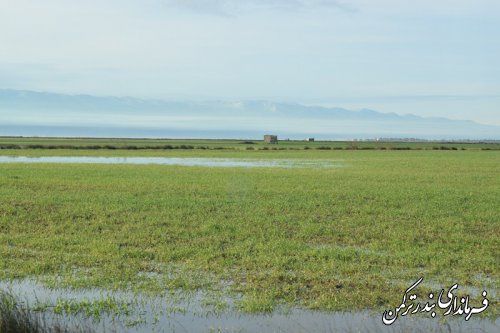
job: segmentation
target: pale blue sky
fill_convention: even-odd
[[[483,123],[500,125],[500,1],[496,0],[350,0],[118,0],[0,0],[0,88],[106,95],[185,99],[265,99],[337,106],[355,109],[370,108],[380,111],[476,120]]]

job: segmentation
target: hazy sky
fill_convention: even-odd
[[[442,116],[500,125],[500,1],[492,0],[181,0],[0,0],[0,88],[106,95],[127,95],[136,97],[218,99],[253,99],[260,98],[353,108],[370,108],[385,112],[412,113],[425,116]]]

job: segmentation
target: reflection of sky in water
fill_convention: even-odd
[[[195,166],[214,167],[244,167],[248,168],[257,167],[280,168],[296,168],[319,167],[341,167],[340,160],[318,160],[264,159],[257,159],[253,160],[249,159],[223,158],[189,158],[167,157],[96,157],[74,156],[63,157],[55,156],[34,157],[14,156],[0,156],[0,163],[65,163],[88,164],[131,164],[144,165],[148,164],[165,165]]]
[[[108,331],[131,332],[207,332],[211,330],[225,332],[380,332],[439,332],[443,331],[484,332],[498,332],[500,327],[500,318],[492,320],[473,317],[467,323],[463,317],[430,318],[424,314],[402,317],[390,326],[384,326],[381,320],[382,314],[366,312],[328,312],[293,309],[286,313],[279,311],[269,314],[247,314],[238,312],[231,308],[233,300],[227,299],[229,309],[222,312],[212,311],[204,302],[210,295],[199,292],[182,296],[178,295],[159,297],[135,296],[131,293],[106,291],[95,289],[71,290],[46,288],[32,280],[0,282],[0,290],[7,290],[24,302],[34,305],[37,301],[43,304],[44,302],[55,303],[57,299],[86,300],[95,300],[110,297],[131,303],[132,313],[127,316],[122,314],[114,320],[109,316],[104,315],[100,321],[88,321],[90,326],[100,332],[104,326]],[[126,326],[127,320],[133,320],[141,317],[141,323],[130,327]],[[78,316],[75,324],[80,324],[85,318]],[[62,322],[71,322],[71,318],[62,318]],[[51,315],[46,318],[50,321]]]

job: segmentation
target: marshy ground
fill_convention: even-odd
[[[41,288],[81,291],[95,290],[136,295],[127,301],[109,294],[85,303],[78,297],[64,301],[61,297],[37,304],[40,310],[60,309],[61,314],[115,316],[134,322],[134,310],[142,305],[132,301],[144,297],[173,301],[171,310],[157,310],[158,318],[181,312],[186,297],[194,294],[207,312],[277,317],[282,312],[306,311],[307,316],[333,316],[340,311],[359,311],[381,317],[383,310],[398,306],[405,289],[421,276],[425,279],[419,290],[421,297],[459,283],[459,293],[470,294],[472,303],[480,306],[482,289],[488,290],[490,305],[483,315],[498,324],[498,293],[500,277],[500,152],[483,148],[434,149],[426,144],[411,150],[387,149],[317,149],[321,143],[312,143],[311,149],[251,150],[234,141],[224,149],[2,149],[0,156],[66,156],[187,158],[297,161],[300,167],[217,167],[211,166],[56,163],[0,163],[0,279],[5,283],[23,283],[36,280]],[[344,167],[314,167],[314,160],[339,164]],[[155,321],[155,315],[149,312],[148,321]]]

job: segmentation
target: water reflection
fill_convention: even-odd
[[[303,168],[326,167],[342,167],[343,165],[339,164],[340,160],[321,160],[277,159],[248,159],[226,158],[191,158],[169,157],[97,157],[75,156],[67,156],[65,157],[59,156],[27,157],[23,156],[0,156],[0,163],[65,163],[88,164],[129,164],[144,165],[148,164],[163,165],[195,166],[212,167],[236,167],[253,168],[257,167],[274,168]]]
[[[85,318],[80,315],[63,317],[63,322],[79,324],[86,319],[85,326],[90,326],[98,332],[202,332],[304,332],[477,332],[498,332],[500,327],[500,318],[494,319],[475,318],[467,322],[460,318],[428,318],[424,316],[406,317],[391,326],[383,326],[380,314],[366,311],[358,312],[327,312],[306,310],[294,308],[286,312],[278,311],[271,314],[249,314],[238,312],[228,298],[229,308],[221,311],[214,311],[206,302],[207,295],[201,292],[197,292],[188,296],[170,295],[159,297],[142,296],[124,292],[112,292],[94,289],[72,290],[47,288],[32,280],[19,280],[21,281],[0,282],[0,290],[8,290],[20,299],[32,306],[39,304],[54,304],[60,299],[79,301],[84,300],[88,302],[105,298],[112,298],[126,302],[133,310],[126,314],[104,314],[99,318]],[[54,315],[48,306],[46,318],[61,322],[61,318]]]

